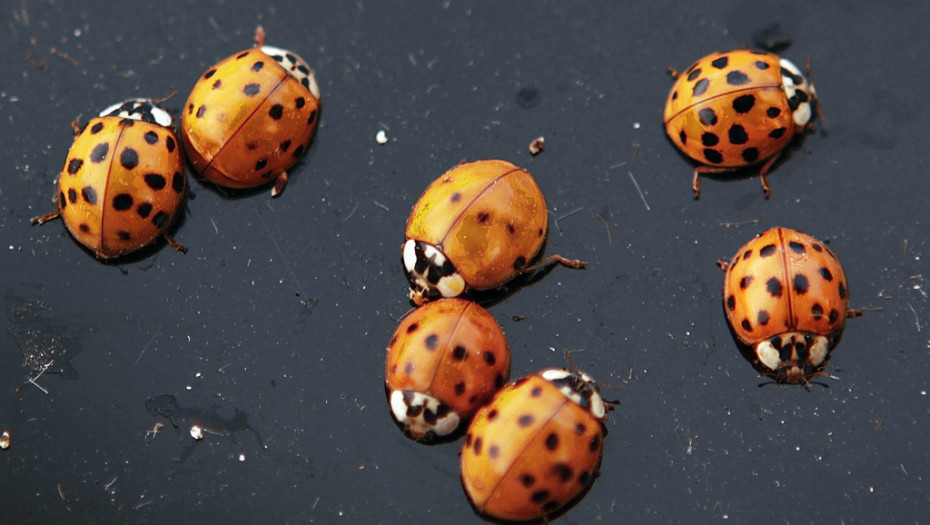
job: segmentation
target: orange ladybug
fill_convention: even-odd
[[[406,240],[402,250],[405,272],[411,284],[410,300],[418,305],[440,297],[458,297],[471,291],[480,292],[500,289],[517,277],[547,270],[559,264],[572,268],[584,268],[586,263],[553,255],[540,260],[548,231],[548,212],[544,197],[535,180],[529,172],[503,160],[487,160],[461,164],[447,172],[430,184],[414,205],[406,225]]]
[[[488,402],[495,392],[508,381],[510,373],[510,351],[503,331],[490,313],[478,304],[461,299],[449,298],[432,302],[414,310],[401,321],[387,348],[385,372],[385,387],[393,418],[409,437],[423,441],[448,438],[470,421],[476,410]]]
[[[724,53],[714,53],[700,59],[681,74],[670,70],[676,79],[668,97],[664,113],[665,130],[672,143],[698,164],[694,172],[692,185],[696,199],[701,196],[701,174],[721,174],[745,167],[760,164],[759,175],[767,199],[771,193],[766,174],[795,136],[812,129],[818,112],[815,88],[792,62],[769,52],[740,49]]]
[[[585,373],[574,374],[566,369],[547,369],[502,388],[489,404],[479,410],[469,428],[460,455],[462,484],[469,500],[476,511],[486,518],[509,521],[549,520],[563,513],[586,493],[598,474],[606,431],[604,424],[608,407],[600,395],[596,382]]]
[[[848,310],[849,292],[845,274],[837,256],[821,242],[811,236],[792,229],[778,227],[766,231],[740,248],[729,263],[717,262],[726,271],[723,293],[726,316],[733,333],[741,344],[752,350],[751,358],[761,373],[779,383],[808,384],[812,378],[823,373],[832,351],[840,341],[848,317],[858,316],[861,312]]]
[[[185,152],[196,170],[206,180],[219,186],[236,189],[254,188],[274,181],[271,196],[277,196],[287,184],[287,170],[296,164],[307,148],[316,128],[320,106],[320,92],[313,72],[304,60],[288,50],[264,45],[264,32],[260,26],[256,31],[256,46],[230,56],[207,70],[196,83],[187,101],[181,123],[181,134]]]
[[[178,215],[186,194],[186,180],[181,152],[173,129],[171,116],[150,99],[130,99],[105,109],[82,129],[73,123],[76,135],[58,180],[57,210],[31,220],[32,224],[40,224],[60,216],[68,230],[77,241],[101,259],[120,257],[145,247],[158,238],[163,238],[178,251],[186,252],[186,248],[176,243],[166,232]]]

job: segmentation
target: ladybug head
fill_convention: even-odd
[[[791,384],[808,384],[813,377],[824,374],[823,369],[829,359],[831,347],[828,337],[816,334],[796,332],[789,332],[772,337],[757,344],[755,348],[756,357],[759,363],[759,368],[763,375],[772,379],[778,383]]]
[[[309,66],[302,58],[288,50],[272,46],[262,45],[260,48],[261,52],[269,56],[284,68],[290,75],[294,77],[306,87],[318,101],[320,98],[320,91],[313,71]]]
[[[801,73],[800,69],[787,59],[781,58],[780,63],[782,74],[782,82],[795,125],[801,129],[805,128],[814,121],[818,113],[816,92],[812,83]]]
[[[596,380],[584,372],[573,373],[566,369],[554,368],[541,371],[542,377],[556,386],[564,395],[590,412],[593,417],[599,420],[605,420],[607,409],[607,405],[601,396]]]
[[[172,122],[170,114],[156,105],[155,101],[151,99],[134,98],[126,100],[108,107],[100,112],[99,117],[112,116],[137,120],[160,125],[164,127],[170,127]]]
[[[439,248],[425,242],[408,239],[405,243],[403,249],[403,258],[404,268],[411,287],[410,298],[413,303],[419,306],[431,300],[443,297],[458,297],[465,291],[466,285],[464,279],[457,271],[455,267]]]

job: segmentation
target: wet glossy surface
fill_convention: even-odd
[[[624,385],[607,425],[601,476],[586,497],[559,522],[700,523],[724,522],[846,523],[913,522],[926,516],[930,343],[927,271],[928,115],[922,99],[928,76],[907,51],[925,38],[930,8],[917,2],[891,7],[862,2],[823,5],[755,1],[732,5],[612,2],[518,4],[451,1],[420,3],[161,3],[154,7],[16,3],[4,9],[5,75],[0,90],[0,160],[5,168],[0,194],[0,286],[8,328],[0,333],[0,427],[12,430],[12,446],[0,454],[0,512],[6,521],[162,522],[167,520],[372,523],[479,522],[458,481],[458,444],[424,447],[402,436],[392,421],[383,390],[384,349],[408,303],[400,251],[410,207],[428,183],[463,159],[506,158],[535,175],[550,208],[549,252],[588,261],[586,271],[560,269],[490,309],[509,337],[514,378],[565,363],[562,350],[602,382]],[[272,201],[264,190],[230,200],[192,180],[195,195],[175,236],[190,251],[184,256],[164,245],[118,265],[102,265],[75,245],[59,221],[31,228],[28,219],[51,210],[54,181],[73,138],[70,122],[130,96],[165,97],[176,117],[193,83],[211,64],[251,44],[254,25],[263,24],[269,44],[294,49],[315,68],[326,105],[315,137],[281,197]],[[829,123],[771,172],[772,198],[765,201],[757,180],[705,180],[701,201],[692,200],[691,165],[664,136],[661,111],[672,82],[665,67],[683,68],[710,51],[738,48],[775,23],[795,44],[782,54],[800,65],[812,56],[814,81]],[[830,388],[756,387],[760,379],[730,338],[721,304],[723,273],[715,266],[756,233],[775,226],[794,227],[828,243],[845,264],[853,307],[866,314],[850,321],[831,362]],[[22,359],[47,343],[75,372],[41,376]],[[526,148],[541,135],[547,150],[533,158]],[[21,304],[45,305],[24,320]],[[189,435],[194,423],[205,428],[200,442]]]

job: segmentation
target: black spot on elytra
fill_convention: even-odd
[[[137,206],[136,211],[139,216],[143,219],[146,219],[150,214],[153,208],[151,203],[145,202],[147,203],[142,203]]]
[[[701,68],[698,68],[693,70],[688,74],[687,79],[689,81],[693,81],[700,75],[702,71]]]
[[[739,282],[739,286],[741,290],[745,290],[750,285],[754,278],[753,275],[746,275],[741,278]]]
[[[99,122],[96,122],[90,129],[91,134],[96,134],[100,132],[103,128],[103,123]]]
[[[456,203],[454,202],[459,202],[462,196],[460,192],[456,192],[451,195],[450,200],[451,202]]]
[[[544,503],[549,497],[549,492],[546,490],[541,490],[533,493],[531,497],[531,501],[536,504]]]
[[[534,416],[530,414],[523,414],[518,418],[517,422],[519,427],[525,428],[533,424],[535,420]]]
[[[767,310],[760,310],[757,315],[757,323],[763,326],[766,326],[770,319],[770,315]]]
[[[118,230],[117,234],[120,239],[120,240],[127,241],[131,240],[131,235],[128,231],[122,230]]]
[[[317,114],[317,110],[315,110],[311,112],[311,113],[308,117],[307,122],[307,126],[311,125],[315,122]]]
[[[84,201],[91,205],[95,205],[97,202],[97,198],[98,198],[96,190],[91,186],[86,186],[81,190],[81,194]]]
[[[243,89],[243,93],[247,96],[251,97],[257,95],[260,91],[260,85],[256,83],[252,83],[245,85]]]
[[[734,70],[727,73],[726,78],[727,84],[734,86],[740,86],[750,82],[749,77],[744,73],[738,70]]]
[[[467,350],[464,346],[458,345],[453,348],[452,355],[454,359],[461,361],[466,359],[468,355]]]
[[[728,133],[728,139],[731,144],[745,144],[749,139],[748,135],[744,127],[738,124],[734,124],[729,128]]]
[[[478,222],[482,224],[486,223],[489,219],[490,217],[490,213],[485,211],[486,212],[480,212],[476,218]]]
[[[821,305],[815,303],[811,308],[811,314],[814,320],[818,320],[822,318],[823,314],[823,309]]]
[[[769,64],[767,62],[763,61],[759,60],[761,61],[756,61],[754,64],[757,69],[761,70],[765,70],[769,68]]]
[[[737,113],[743,114],[747,113],[754,107],[755,101],[755,96],[751,94],[747,94],[738,97],[733,100],[732,106]]]
[[[217,71],[216,69],[211,69],[205,73],[203,78],[206,79],[210,79]]]
[[[601,443],[601,435],[596,435],[592,437],[592,438],[589,444],[589,452],[596,452],[600,449]]]
[[[427,350],[434,351],[437,347],[439,340],[438,334],[431,334],[424,339]]]
[[[292,157],[296,158],[301,156],[300,155],[304,152],[305,145],[301,145],[296,148],[295,149],[292,155]]]
[[[258,61],[253,64],[251,68],[253,72],[254,71],[257,72],[262,70],[264,66],[264,64],[262,61]]]
[[[735,296],[731,295],[729,295],[726,300],[727,309],[731,311],[735,310]]]
[[[96,145],[91,152],[90,156],[90,160],[94,163],[101,163],[106,157],[108,153],[109,147],[108,143],[104,142]]]
[[[748,163],[755,163],[759,157],[759,153],[757,148],[753,147],[749,147],[742,151],[741,155],[744,161]]]
[[[846,299],[847,295],[847,291],[846,287],[844,283],[840,282],[838,288],[838,292],[841,299]]]
[[[720,163],[724,160],[722,155],[719,151],[712,149],[706,148],[703,150],[703,154],[706,160],[710,163]]]
[[[799,294],[803,294],[807,292],[809,288],[809,280],[805,275],[801,274],[797,274],[794,278],[793,283],[793,287],[795,292]]]
[[[77,193],[75,189],[73,188],[69,188],[67,192],[67,200],[72,204],[76,203],[77,197]]]
[[[761,257],[767,257],[772,255],[776,253],[777,248],[774,244],[770,244],[763,247],[759,252]]]
[[[295,101],[295,105],[297,109],[301,109],[305,104],[306,103],[304,98],[302,97],[298,97]]]
[[[535,484],[535,478],[532,474],[524,473],[519,476],[520,483],[525,487],[529,488]]]
[[[147,143],[151,145],[157,143],[158,139],[158,136],[156,132],[152,131],[149,131],[144,134],[144,139]]]
[[[74,175],[80,170],[83,165],[83,160],[75,158],[70,160],[67,167],[67,171],[70,175]]]
[[[728,56],[722,56],[712,61],[711,64],[714,68],[719,69],[723,69],[727,67],[728,61]]]
[[[499,414],[498,410],[496,408],[489,410],[487,417],[488,421],[491,422],[495,420],[498,416]]]
[[[748,260],[752,255],[752,250],[746,250],[742,255],[742,259],[744,260]]]
[[[112,202],[113,208],[119,211],[123,211],[132,208],[133,204],[133,199],[131,195],[127,193],[120,193],[113,198]]]
[[[139,161],[138,154],[134,149],[127,147],[122,152],[120,156],[120,162],[123,167],[128,170],[132,170],[137,166]]]
[[[673,100],[677,100],[678,96],[678,94],[677,89],[675,92],[674,90],[671,96],[672,101]]]
[[[559,439],[557,434],[553,432],[553,433],[548,434],[545,440],[545,445],[548,450],[553,451],[557,449],[559,445]]]
[[[464,382],[460,382],[454,385],[454,390],[455,394],[460,396],[460,395],[464,394],[465,390],[466,390],[466,386]]]
[[[703,108],[698,111],[698,116],[701,123],[706,127],[710,127],[715,126],[718,120],[716,113],[710,108]]]
[[[212,88],[213,90],[217,90],[218,89],[222,86],[222,80],[220,79],[218,79],[213,83]]]
[[[169,136],[166,139],[166,148],[169,153],[173,153],[176,147],[176,143],[173,137]]]
[[[583,435],[586,430],[586,427],[584,423],[577,423],[575,427],[575,433],[579,435]]]
[[[564,483],[569,481],[573,478],[574,474],[573,470],[568,464],[564,463],[558,463],[552,467],[552,472]]]
[[[835,309],[831,309],[830,313],[829,314],[829,322],[832,324],[836,322],[839,318],[839,312]]]
[[[701,140],[702,144],[706,147],[711,147],[717,145],[719,142],[719,138],[716,134],[709,132],[704,132],[701,136]]]
[[[492,366],[496,363],[496,358],[493,352],[485,351],[483,354],[483,358],[487,365]]]
[[[260,160],[256,161],[255,168],[254,166],[255,171],[259,171],[263,169],[267,164],[267,159],[258,159]]]
[[[517,257],[513,264],[514,269],[519,270],[520,270],[525,266],[527,261],[525,257],[521,255]]]
[[[172,176],[172,188],[176,193],[180,193],[183,191],[185,184],[185,179],[183,173],[179,172],[175,172]]]
[[[159,174],[152,173],[146,174],[143,178],[147,185],[152,189],[157,191],[163,189],[167,184],[165,177]]]
[[[85,223],[81,223],[79,226],[79,230],[84,233],[89,233],[90,231],[89,225]]]
[[[475,439],[472,450],[473,450],[474,455],[480,455],[482,448],[483,443],[482,436],[481,438],[480,436]]]
[[[681,130],[679,133],[679,139],[682,144],[685,144],[687,140],[687,135],[684,130]]]
[[[531,389],[531,391],[530,395],[535,398],[541,396],[543,390],[539,387],[535,387]]]
[[[777,139],[781,138],[786,132],[788,128],[782,127],[772,130],[768,135],[770,138]]]
[[[778,278],[772,277],[766,283],[766,288],[769,294],[773,297],[781,297],[782,293],[783,286],[781,282]]]
[[[748,319],[745,319],[741,321],[741,326],[745,331],[750,332],[752,331],[752,327]]]
[[[282,118],[283,114],[283,105],[279,104],[274,104],[269,110],[269,116],[274,120],[278,120]]]
[[[279,146],[282,151],[286,152],[289,148],[293,142],[289,139],[281,143],[280,144]]]
[[[162,211],[158,211],[154,217],[153,216],[152,222],[156,227],[161,228],[167,225],[170,217],[166,212]]]
[[[491,445],[488,451],[490,459],[494,460],[498,458],[500,453],[500,448],[496,445]]]
[[[709,81],[707,78],[703,78],[694,84],[692,93],[693,97],[699,97],[705,93],[709,85]]]
[[[419,328],[419,324],[417,323],[411,323],[407,328],[405,332],[409,334],[414,332]]]
[[[769,107],[766,111],[766,115],[771,118],[775,118],[779,116],[781,113],[781,109],[777,107],[771,106],[773,107]]]
[[[506,380],[504,376],[501,374],[497,374],[495,377],[494,382],[495,388],[499,389],[503,386]]]

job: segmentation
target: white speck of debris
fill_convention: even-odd
[[[0,450],[6,450],[10,448],[11,444],[11,434],[9,430],[4,430],[0,438]]]
[[[189,391],[193,389],[192,385],[187,385],[186,384],[185,389]]]
[[[388,142],[388,138],[385,130],[381,129],[383,130],[379,130],[376,134],[376,140],[379,145],[383,145],[387,143]]]
[[[238,457],[238,461],[241,462],[245,462],[246,460],[246,454],[244,453],[239,453]]]
[[[204,435],[203,434],[203,430],[201,426],[195,424],[191,426],[190,431],[190,435],[193,439],[198,441],[203,439]]]
[[[633,129],[637,129],[637,130],[641,128],[641,124],[638,122],[634,122],[633,125]]]

